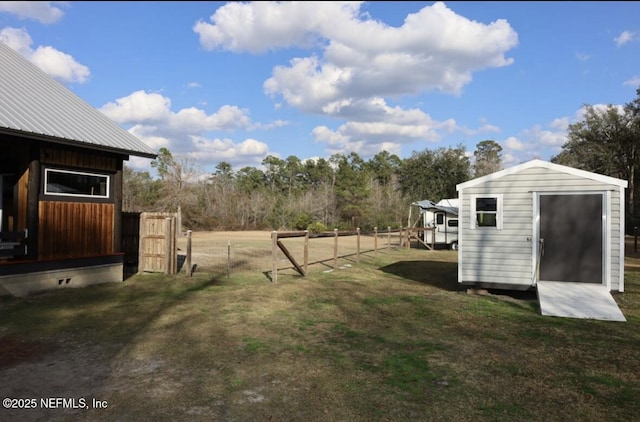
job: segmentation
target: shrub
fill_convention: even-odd
[[[312,222],[314,223],[310,223],[307,227],[307,231],[308,229],[310,233],[319,233],[328,231],[327,227],[321,222]]]
[[[312,220],[310,215],[305,212],[301,212],[297,217],[295,221],[294,226],[296,230],[306,230],[309,225],[310,225]]]

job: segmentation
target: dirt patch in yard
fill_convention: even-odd
[[[26,362],[37,360],[54,351],[57,347],[49,343],[45,343],[36,341],[28,340],[17,334],[6,335],[0,338],[0,366],[0,370]]]

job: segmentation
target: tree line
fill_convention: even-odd
[[[302,160],[294,155],[282,159],[271,155],[262,160],[262,168],[246,167],[234,170],[229,162],[219,162],[212,173],[201,172],[192,160],[175,158],[168,149],[162,147],[152,165],[157,170],[158,178],[153,178],[147,171],[136,171],[126,166],[124,170],[123,207],[125,211],[175,211],[181,208],[183,225],[194,230],[307,229],[317,231],[360,228],[365,230],[390,227],[398,228],[406,224],[409,207],[412,202],[427,199],[434,201],[457,197],[456,184],[500,170],[502,166],[501,146],[493,140],[484,140],[475,145],[473,164],[464,146],[415,151],[405,160],[384,150],[367,161],[354,152],[333,155],[327,159]],[[584,105],[585,112],[582,121],[569,125],[566,140],[559,153],[551,158],[551,162],[627,180],[625,216],[627,234],[640,224],[640,87],[634,100],[621,106],[613,105],[602,106]]]
[[[199,170],[195,162],[188,159],[178,159],[166,148],[161,148],[156,159],[151,164],[158,176],[154,179],[148,171],[137,171],[124,166],[123,209],[127,211],[175,211],[180,207],[183,226],[195,230],[252,230],[261,229],[326,231],[334,228],[347,229],[399,228],[405,224],[411,202],[427,199],[434,201],[457,196],[456,185],[468,180],[473,176],[500,168],[500,145],[491,140],[479,142],[473,165],[464,146],[430,149],[412,153],[410,157],[403,159],[384,150],[367,161],[354,152],[333,155],[327,159],[302,160],[294,155],[282,159],[270,154],[262,161],[262,168],[248,166],[235,170],[229,162],[218,162],[214,172],[208,174]]]
[[[626,230],[627,234],[633,233],[634,227],[640,225],[639,203],[640,151],[640,87],[636,91],[636,98],[623,105],[607,105],[603,107],[590,105],[584,105],[584,116],[582,120],[569,126],[568,130],[567,139],[559,153],[551,158],[552,162],[621,179],[628,181],[628,187],[625,192],[626,198],[625,214]]]

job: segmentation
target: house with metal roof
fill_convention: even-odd
[[[123,163],[132,156],[155,158],[157,154],[144,143],[111,120],[8,46],[0,42],[0,295],[23,296],[36,291],[123,280],[123,257],[121,247]]]

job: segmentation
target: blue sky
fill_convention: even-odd
[[[245,166],[259,167],[267,155],[305,159],[356,152],[366,160],[384,149],[405,159],[414,151],[462,145],[471,155],[479,142],[491,138],[502,145],[505,168],[536,157],[547,160],[561,150],[568,125],[580,120],[583,105],[622,105],[634,99],[640,82],[640,2],[232,2],[0,2],[0,39],[157,151],[162,146],[203,172],[212,172],[221,161],[229,162],[235,171]],[[138,170],[150,170],[150,160],[133,157],[127,164]]]

